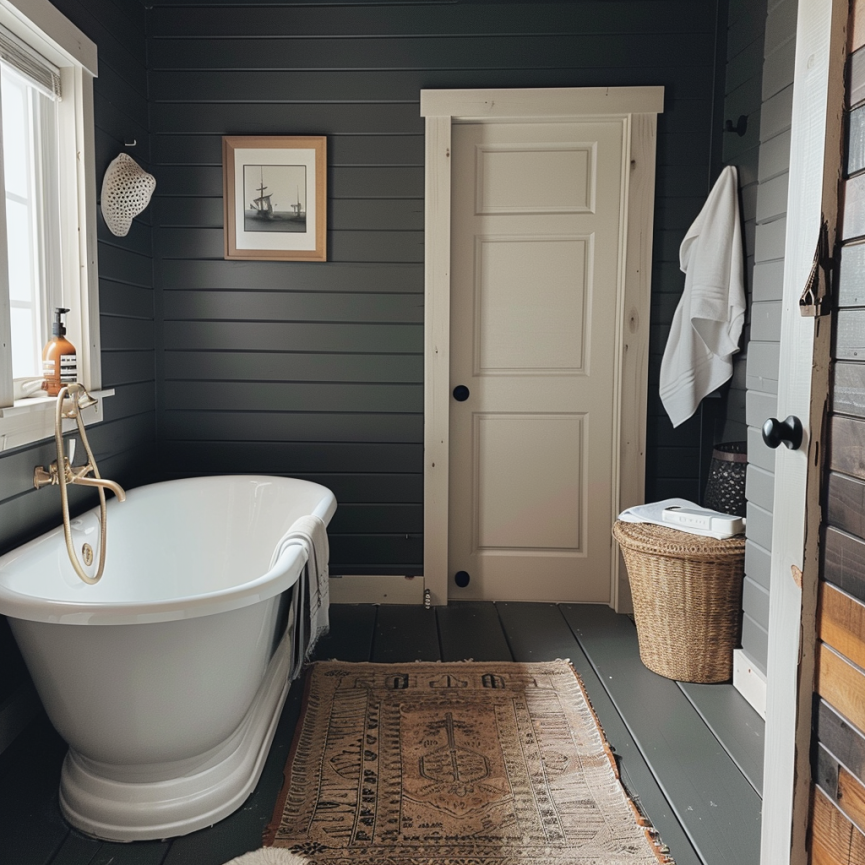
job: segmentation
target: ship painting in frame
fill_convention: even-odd
[[[222,138],[223,159],[225,259],[285,261],[326,261],[326,138],[322,136],[226,136]]]

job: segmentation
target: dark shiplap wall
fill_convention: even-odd
[[[145,210],[124,239],[112,236],[99,216],[100,321],[103,355],[103,385],[116,388],[117,394],[104,402],[106,422],[87,431],[102,475],[116,480],[125,486],[133,486],[148,478],[153,470],[155,431],[153,293],[150,212]],[[53,0],[55,6],[98,45],[99,77],[95,80],[96,172],[98,185],[109,162],[123,149],[124,140],[136,138],[139,145],[129,152],[147,168],[149,159],[145,29],[145,10],[137,0]],[[53,441],[0,455],[0,554],[58,524],[60,517],[59,492],[55,489],[33,490],[33,466],[50,463],[55,457]],[[0,616],[0,703],[26,677],[5,621]],[[96,499],[74,487],[69,498],[77,512]]]
[[[767,0],[730,0],[729,7],[724,117],[735,125],[743,115],[746,119],[746,132],[741,136],[734,132],[725,132],[723,136],[723,160],[725,165],[735,165],[738,171],[745,260],[745,277],[748,305],[740,352],[734,356],[734,371],[726,399],[723,430],[719,441],[744,441],[746,437],[746,367],[750,329],[750,315],[752,302],[760,147],[760,131]]]
[[[150,87],[155,174],[158,414],[161,457],[169,475],[265,471],[309,477],[332,487],[340,503],[330,538],[334,573],[419,573],[422,561],[423,125],[418,111],[421,88],[575,86],[663,84],[668,90],[659,132],[647,495],[652,499],[678,494],[698,500],[699,417],[673,431],[656,397],[659,361],[683,282],[677,263],[678,244],[708,192],[715,106],[717,3],[689,0],[578,0],[574,2],[464,2],[323,4],[157,1],[149,16]],[[329,262],[322,264],[228,262],[222,259],[222,183],[220,137],[226,134],[323,134],[329,137]]]

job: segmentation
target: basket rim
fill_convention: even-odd
[[[736,558],[744,555],[745,543],[745,535],[739,535],[723,540],[689,533],[676,529],[648,523],[632,523],[618,520],[614,523],[612,534],[621,546],[629,550],[676,558],[685,558],[693,560],[715,560],[719,558]]]

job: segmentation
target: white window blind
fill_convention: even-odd
[[[28,45],[0,24],[0,61],[4,62],[21,74],[36,88],[45,95],[52,99],[61,99],[61,83],[60,70]]]

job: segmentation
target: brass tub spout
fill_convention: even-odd
[[[82,385],[74,383],[61,388],[58,394],[55,415],[55,440],[57,459],[47,467],[37,466],[34,472],[34,486],[38,489],[47,485],[56,485],[60,486],[64,532],[68,555],[78,577],[87,584],[95,584],[100,580],[104,572],[107,544],[107,507],[105,490],[110,489],[121,502],[126,498],[124,490],[116,482],[101,478],[87,438],[81,413],[83,409],[96,404],[97,400],[88,393]],[[88,576],[78,560],[72,539],[67,487],[68,483],[97,488],[100,500],[100,527],[99,560],[96,573],[93,577]],[[87,456],[87,462],[80,466],[72,466],[74,451],[74,440],[70,441],[70,456],[64,455],[62,432],[62,422],[64,418],[75,419],[80,437]],[[70,407],[63,406],[66,399],[70,401]]]

